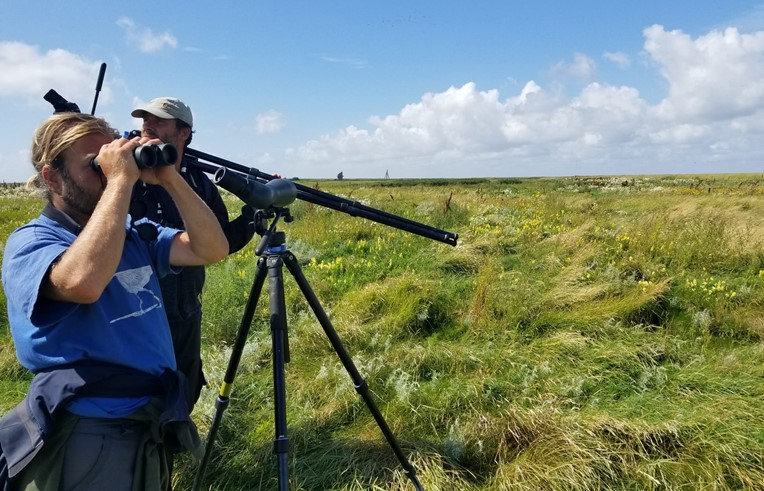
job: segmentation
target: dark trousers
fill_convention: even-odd
[[[27,491],[80,491],[87,490],[132,491],[138,466],[148,465],[151,469],[142,467],[141,478],[147,474],[157,476],[151,483],[145,482],[140,485],[142,489],[161,490],[160,467],[164,465],[162,457],[156,451],[148,463],[137,459],[143,459],[150,430],[146,422],[124,419],[83,418],[64,412],[57,421],[57,428],[36,457],[14,480],[13,489]]]
[[[121,420],[89,419],[80,419],[67,443],[63,463],[61,489],[68,490],[102,489],[112,491],[131,491],[135,469],[136,458],[146,431],[146,425],[140,422]]]

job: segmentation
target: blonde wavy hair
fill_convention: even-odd
[[[27,188],[38,191],[46,199],[50,199],[50,190],[42,175],[42,170],[46,165],[56,169],[63,169],[63,152],[72,146],[76,141],[90,134],[101,134],[116,138],[119,133],[101,118],[86,114],[72,112],[54,113],[38,127],[34,133],[31,150],[31,161],[36,173],[26,182]]]

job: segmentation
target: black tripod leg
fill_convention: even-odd
[[[423,490],[416,475],[415,469],[404,454],[398,443],[396,438],[388,426],[372,397],[366,382],[359,373],[352,359],[345,349],[329,318],[306,279],[295,256],[287,251],[283,256],[283,260],[292,275],[326,334],[332,346],[352,379],[356,390],[360,395],[377,423],[403,468],[404,472],[418,490]]]
[[[258,300],[261,294],[267,271],[264,258],[259,258],[249,297],[241,321],[230,359],[218,397],[215,404],[215,412],[211,426],[208,432],[204,453],[193,484],[193,490],[198,491],[204,478],[214,442],[221,422],[223,414],[229,405],[232,386],[247,339]]]
[[[277,459],[278,473],[278,490],[283,491],[288,491],[288,458],[289,444],[287,436],[285,364],[289,360],[288,349],[288,339],[282,268],[283,262],[280,254],[267,256],[267,262],[269,285],[270,311],[270,320],[272,339],[275,433],[274,450]]]

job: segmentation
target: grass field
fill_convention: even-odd
[[[764,482],[764,175],[643,176],[448,180],[300,181],[306,185],[459,234],[457,248],[299,200],[290,207],[295,221],[279,225],[302,268],[426,490],[761,490]],[[293,280],[284,270],[291,360],[286,369],[291,490],[414,490]],[[268,300],[265,293],[258,306],[207,474],[204,489],[225,490],[275,489],[273,392]],[[193,414],[203,432],[207,430],[253,279],[257,259],[253,244],[209,269],[204,299],[204,364],[210,384]],[[22,398],[30,377],[15,361],[3,296],[0,308],[0,409],[6,411]],[[0,245],[14,228],[40,212],[41,204],[13,185],[0,188]],[[196,468],[189,458],[180,459],[176,489],[190,489]],[[230,210],[239,210],[238,199],[226,194]]]

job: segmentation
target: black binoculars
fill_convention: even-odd
[[[148,169],[160,166],[166,166],[173,165],[177,161],[178,155],[176,147],[171,144],[152,144],[150,145],[144,145],[136,147],[133,151],[133,155],[137,166],[141,169]],[[91,167],[100,172],[100,167],[95,157],[91,162]]]
[[[176,147],[171,144],[152,144],[139,146],[134,149],[133,154],[135,160],[139,168],[152,168],[160,166],[174,165],[178,157],[178,153]]]

